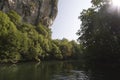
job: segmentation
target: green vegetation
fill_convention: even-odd
[[[80,36],[78,40],[80,40],[79,41],[83,47],[84,55],[87,62],[87,63],[92,64],[101,64],[105,63],[109,64],[118,63],[120,62],[120,23],[119,8],[117,7],[110,11],[111,5],[108,0],[92,0],[92,2],[93,6],[90,8],[86,10],[83,10],[80,17],[78,18],[80,18],[82,22],[81,26],[81,30],[78,31],[78,35]]]
[[[20,15],[18,15],[15,11],[11,11],[7,13],[2,13],[4,12],[0,11],[0,63],[9,62],[10,62],[14,63],[22,61],[34,61],[47,60],[56,59],[61,60],[70,58],[77,58],[79,54],[81,54],[80,48],[79,44],[78,44],[74,41],[68,41],[67,39],[59,40],[52,40],[51,37],[51,33],[52,33],[50,29],[44,26],[40,23],[39,25],[35,26],[28,23],[23,23],[21,19],[22,19]]]

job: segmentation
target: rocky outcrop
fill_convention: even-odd
[[[16,12],[22,16],[22,20],[26,22],[32,23],[32,24],[36,25],[40,22],[44,25],[48,27],[52,25],[53,22],[56,17],[58,11],[57,6],[58,0],[0,0],[0,10],[1,10],[5,12],[7,12],[11,10],[15,10]]]

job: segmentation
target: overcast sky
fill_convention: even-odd
[[[79,21],[78,16],[80,16],[80,12],[84,9],[86,9],[90,7],[91,5],[90,1],[92,0],[59,0],[58,5],[58,14],[55,20],[53,25],[52,26],[52,38],[54,39],[58,39],[67,38],[69,40],[75,40],[79,37],[76,35],[76,33],[80,27],[80,19]]]

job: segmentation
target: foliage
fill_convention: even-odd
[[[0,12],[0,51],[1,57],[0,55],[0,60],[4,60],[3,61],[7,58],[8,60],[7,61],[15,60],[19,60],[21,58],[17,56],[19,55],[19,53],[18,55],[17,50],[19,50],[20,46],[19,39],[19,31],[17,31],[17,29],[13,23],[14,22],[11,22],[8,16],[2,12]]]
[[[51,38],[51,30],[49,28],[45,27],[43,27],[45,26],[40,23],[37,27],[36,25],[36,29],[39,34],[41,34],[47,38]]]
[[[96,6],[99,7],[105,5],[103,4],[107,4],[112,0],[93,0],[90,2],[94,5],[92,6]]]
[[[12,10],[7,13],[7,14],[10,19],[15,25],[19,25],[21,22],[21,16],[16,13],[16,12]]]
[[[62,40],[58,40],[57,38],[57,40],[53,40],[53,41],[58,47],[61,52],[63,59],[69,59],[67,58],[74,59],[76,58],[77,60],[78,56],[79,55],[83,56],[80,54],[82,54],[80,45],[74,41],[68,41],[67,39],[63,38]]]
[[[92,7],[87,10],[83,10],[83,12],[81,14],[80,18],[82,22],[81,26],[81,30],[79,30],[78,35],[80,36],[78,40],[83,46],[84,51],[86,60],[92,64],[109,63],[115,63],[119,62],[120,54],[119,55],[120,51],[120,31],[119,33],[120,27],[118,26],[120,26],[119,22],[120,18],[118,14],[118,9],[116,9],[110,12],[109,9],[111,5],[108,3],[105,3],[99,7],[95,7],[99,5],[99,4],[94,5],[94,7]],[[95,2],[92,4],[98,3],[95,1],[99,1],[100,3],[104,3],[100,0],[92,0]]]
[[[11,11],[6,14],[1,11],[0,12],[0,63],[3,62],[10,62],[15,63],[21,61],[36,61],[52,59],[56,59],[60,60],[69,58],[73,58],[71,57],[77,55],[81,52],[80,51],[76,52],[75,49],[80,50],[78,46],[80,44],[78,44],[74,41],[75,42],[71,42],[66,39],[58,40],[52,40],[51,37],[51,30],[40,23],[40,24],[36,26],[30,25],[32,24],[26,23],[21,21],[22,18],[14,11]]]

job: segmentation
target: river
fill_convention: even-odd
[[[114,71],[116,70],[110,70],[112,71],[105,69],[103,71],[100,69],[95,70],[97,69],[92,70],[94,69],[85,69],[83,64],[81,65],[82,64],[78,61],[44,61],[39,63],[31,62],[26,63],[10,64],[0,64],[0,80],[118,80],[119,76],[119,72],[118,70]],[[117,71],[117,76],[116,74]]]

